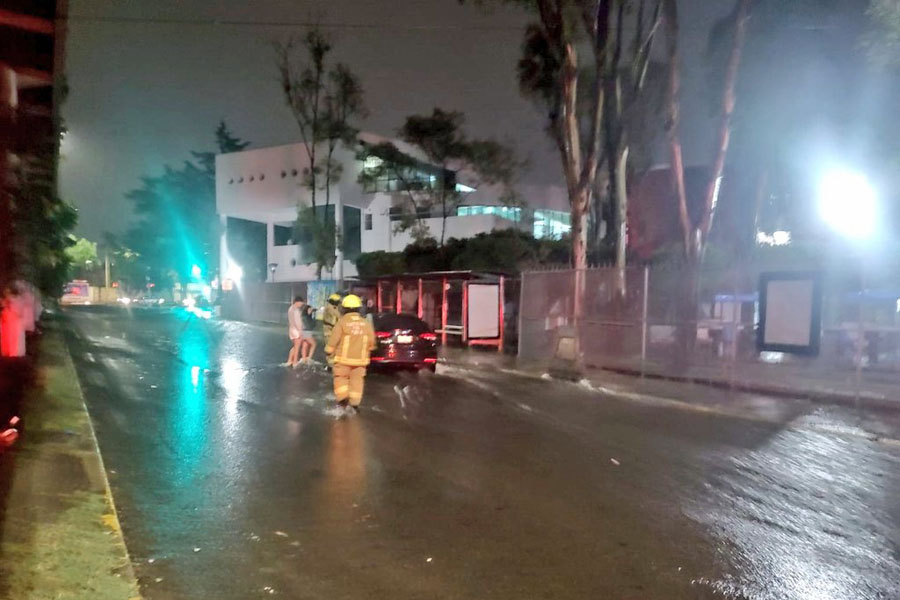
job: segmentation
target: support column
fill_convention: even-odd
[[[448,283],[446,278],[442,278],[442,300],[441,319],[442,341],[442,345],[446,346],[447,340],[447,333],[446,328],[447,328],[448,294],[447,289]]]
[[[462,339],[464,346],[468,341],[467,329],[468,321],[468,281],[462,281]]]
[[[379,313],[383,312],[382,291],[382,281],[378,280],[376,282],[376,296],[377,312]]]
[[[505,326],[505,278],[501,274],[499,284],[499,331],[498,352],[502,353],[504,348]]]
[[[343,205],[341,195],[339,191],[335,196],[335,233],[336,237],[335,254],[335,262],[334,277],[337,281],[338,290],[343,289],[344,270],[343,267],[344,254],[342,248],[344,235],[343,220]]]
[[[220,227],[219,252],[219,261],[218,276],[220,288],[221,289],[222,283],[226,277],[228,265],[227,232],[227,217],[223,215],[219,215]]]
[[[424,314],[423,305],[423,281],[421,277],[418,280],[418,294],[417,315],[419,319],[422,319]]]

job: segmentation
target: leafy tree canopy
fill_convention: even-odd
[[[233,135],[224,122],[220,122],[215,135],[217,152],[193,152],[194,161],[185,161],[179,169],[166,165],[161,176],[143,176],[141,186],[127,193],[126,197],[134,203],[137,222],[124,236],[123,243],[137,255],[145,276],[162,288],[171,287],[175,278],[185,282],[190,278],[193,265],[198,265],[205,277],[211,278],[218,268],[218,242],[221,231],[215,203],[215,154],[234,152],[244,149],[249,144]]]
[[[379,251],[360,255],[356,262],[360,277],[364,279],[385,275],[453,270],[472,270],[515,274],[523,270],[568,265],[570,258],[570,240],[537,239],[523,232],[511,228],[480,234],[472,238],[461,239],[451,238],[440,248],[434,240],[409,245],[403,252],[389,252]]]

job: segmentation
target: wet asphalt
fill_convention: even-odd
[[[279,368],[288,351],[287,333],[272,327],[225,321],[201,321],[175,310],[80,307],[67,310],[70,347],[96,431],[126,540],[145,599],[240,599],[278,597],[304,599],[525,598],[836,600],[900,598],[900,447],[900,430],[874,415],[884,440],[870,439],[850,409],[819,410],[799,401],[782,419],[759,419],[616,399],[577,385],[482,370],[440,366],[437,374],[370,374],[361,415],[337,419],[330,398],[330,376],[320,368]]]

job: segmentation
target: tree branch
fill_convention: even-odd
[[[737,77],[743,49],[746,31],[746,23],[749,13],[751,0],[738,0],[738,5],[735,20],[733,37],[723,85],[722,114],[716,142],[715,158],[704,198],[704,211],[698,228],[704,244],[711,227],[717,200],[721,179],[723,174],[730,136],[731,120],[736,101],[736,93]]]

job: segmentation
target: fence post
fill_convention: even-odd
[[[649,289],[649,265],[645,265],[644,269],[643,286],[642,319],[642,332],[641,355],[641,376],[643,377],[645,373],[645,366],[647,355],[648,331],[648,311]]]
[[[518,316],[517,320],[518,324],[517,355],[517,359],[521,358],[523,345],[523,311],[525,298],[524,294],[525,288],[525,281],[527,273],[523,271],[520,277],[520,290],[518,308]]]

